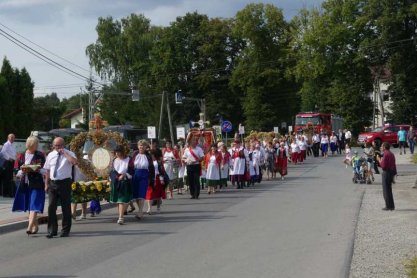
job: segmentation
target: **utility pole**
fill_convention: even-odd
[[[162,94],[161,103],[160,116],[158,130],[158,139],[160,139],[161,135],[162,120],[163,116],[164,101],[165,97],[165,91],[163,91]]]
[[[174,140],[174,138],[173,129],[171,116],[169,100],[169,96],[167,92],[166,97],[166,102],[168,118],[170,131],[170,135],[172,143],[176,142]]]

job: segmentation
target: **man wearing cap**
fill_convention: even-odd
[[[385,206],[382,210],[394,210],[395,208],[393,196],[392,191],[392,182],[394,177],[397,173],[396,167],[396,163],[394,154],[390,150],[390,143],[384,142],[380,150],[383,151],[383,157],[377,156],[379,162],[383,171],[382,174],[382,179],[383,195],[385,202]]]
[[[54,150],[49,153],[43,168],[46,170],[45,177],[45,191],[47,192],[49,201],[48,212],[48,231],[47,238],[52,238],[57,235],[58,226],[56,213],[57,205],[57,199],[60,198],[63,217],[62,218],[62,228],[60,237],[68,237],[71,229],[71,194],[72,172],[72,167],[77,163],[77,159],[74,153],[64,148],[64,138],[58,137],[53,140],[53,146]]]

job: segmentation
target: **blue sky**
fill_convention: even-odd
[[[296,15],[300,8],[319,7],[323,0],[286,0],[274,1],[214,0],[114,0],[0,0],[0,25],[1,29],[10,32],[6,27],[48,50],[70,61],[70,63],[59,59],[26,41],[30,46],[79,73],[88,76],[89,72],[88,60],[85,54],[85,47],[96,40],[95,28],[98,17],[112,16],[114,18],[121,18],[133,13],[143,14],[150,19],[152,24],[166,26],[178,16],[186,15],[184,13],[197,11],[210,17],[220,17],[227,18],[232,17],[240,10],[250,3],[256,2],[271,3],[282,9],[287,20]],[[60,97],[68,97],[78,93],[85,82],[56,69],[21,49],[0,35],[0,56],[8,58],[14,67],[26,67],[35,83],[35,96],[43,96],[54,91],[58,93]]]

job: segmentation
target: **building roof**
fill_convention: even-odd
[[[78,109],[73,110],[62,116],[63,119],[69,119],[83,112],[81,111],[83,110],[82,108],[78,108]]]

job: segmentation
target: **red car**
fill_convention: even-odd
[[[374,130],[367,132],[366,132],[359,134],[357,143],[359,144],[357,145],[363,146],[368,142],[372,143],[374,140],[379,147],[382,143],[387,142],[391,144],[397,148],[398,144],[397,139],[398,139],[397,134],[401,126],[402,127],[408,132],[410,125],[402,124],[399,125],[386,125],[382,127],[375,128]]]

